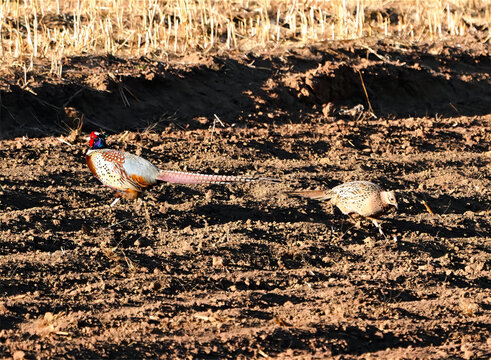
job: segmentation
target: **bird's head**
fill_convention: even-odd
[[[93,131],[90,135],[89,142],[89,146],[92,150],[105,148],[106,146],[106,140],[107,136],[108,135]]]
[[[382,197],[383,199],[386,203],[387,204],[396,208],[397,210],[398,206],[397,201],[394,191],[385,191],[383,192],[382,193]]]

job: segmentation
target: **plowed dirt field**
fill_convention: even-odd
[[[309,49],[284,56],[245,56],[199,59],[199,65],[165,64],[142,59],[131,61],[109,58],[67,60],[65,79],[43,79],[33,74],[28,88],[19,85],[21,75],[7,78],[1,95],[0,188],[0,351],[1,357],[82,359],[87,358],[281,358],[394,359],[445,358],[488,359],[490,354],[491,151],[491,60],[485,46],[467,51],[443,43],[436,47],[404,48],[379,43],[374,53],[356,46],[327,51]],[[85,164],[88,131],[102,130],[109,134],[108,145],[143,156],[163,169],[236,175],[263,175],[284,180],[280,183],[186,186],[161,184],[145,192],[142,201],[123,201],[110,208],[114,194],[91,175]],[[290,190],[328,188],[350,180],[370,180],[396,192],[400,209],[383,217],[384,238],[369,222],[355,223],[327,204],[288,196]],[[82,132],[71,131],[77,124],[83,118]]]

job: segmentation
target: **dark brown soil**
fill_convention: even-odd
[[[27,84],[15,73],[4,77],[5,88],[1,95],[0,165],[0,357],[80,359],[85,358],[282,358],[395,359],[446,358],[487,359],[491,354],[490,319],[491,181],[491,62],[486,44],[465,47],[444,44],[416,47],[388,44],[330,49],[304,49],[286,55],[213,57],[196,60],[192,66],[110,58],[82,58],[66,60],[64,80],[32,73]],[[162,168],[210,173],[265,175],[285,180],[280,184],[252,184],[193,186],[160,185],[146,192],[142,202],[123,201],[110,209],[113,193],[94,179],[85,165],[86,133],[92,130],[106,130],[110,146],[139,154]],[[356,224],[324,203],[289,197],[286,190],[327,188],[349,180],[372,180],[397,193],[400,209],[384,218],[385,239],[369,222]],[[71,146],[59,140],[83,119],[82,133],[63,137]],[[367,89],[369,105],[360,79]]]

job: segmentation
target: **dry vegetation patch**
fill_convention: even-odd
[[[0,53],[5,64],[13,64],[30,71],[41,61],[49,61],[50,72],[62,76],[65,57],[108,54],[120,57],[144,57],[165,61],[169,56],[198,53],[260,50],[311,46],[333,41],[374,38],[395,38],[402,42],[430,41],[447,36],[464,36],[478,31],[483,33],[481,41],[489,42],[491,15],[491,5],[485,0],[457,0],[453,1],[413,0],[386,2],[378,0],[351,0],[317,1],[295,0],[282,1],[274,0],[226,0],[222,1],[202,0],[183,0],[161,1],[157,0],[71,1],[3,1],[0,7]]]

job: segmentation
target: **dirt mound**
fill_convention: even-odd
[[[77,127],[79,118],[83,117],[84,131],[98,128],[113,133],[128,129],[141,130],[158,124],[160,129],[171,126],[183,129],[209,128],[217,115],[224,123],[242,126],[260,123],[299,123],[344,114],[339,110],[350,109],[360,104],[369,111],[368,98],[375,114],[382,117],[439,116],[449,117],[483,115],[491,112],[490,61],[489,50],[479,48],[469,52],[442,44],[437,48],[394,48],[383,44],[375,48],[308,49],[284,57],[279,55],[257,56],[251,55],[225,59],[213,57],[200,59],[200,65],[171,67],[164,63],[142,60],[126,60],[110,57],[66,59],[64,79],[51,79],[31,73],[27,84],[22,85],[24,74],[4,79],[7,91],[2,92],[2,103],[0,137],[55,135]]]
[[[479,55],[474,57],[464,54],[456,54],[446,47],[439,55],[417,52],[388,52],[383,50],[371,53],[367,51],[367,59],[362,58],[359,50],[344,62],[330,61],[322,63],[315,69],[295,75],[293,79],[287,79],[286,84],[293,89],[299,99],[311,105],[332,105],[336,108],[346,107],[350,108],[363,103],[366,109],[371,105],[375,114],[385,117],[436,116],[482,115],[491,113],[491,104],[488,100],[491,96],[490,78],[491,62],[489,57]]]

